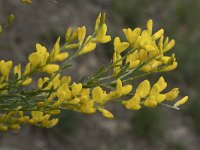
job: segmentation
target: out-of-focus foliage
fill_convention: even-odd
[[[160,110],[158,109],[148,110],[150,109],[144,109],[139,112],[135,114],[131,121],[133,128],[133,133],[131,134],[135,135],[136,134],[138,136],[153,139],[157,140],[155,139],[162,137],[165,130],[164,122],[163,122]]]
[[[200,112],[199,110],[200,106],[200,102],[198,97],[197,97],[195,98],[194,98],[192,102],[190,104],[188,108],[184,110],[185,114],[189,115],[189,117],[193,120],[195,127],[194,129],[196,129],[196,132],[197,130],[200,135]]]

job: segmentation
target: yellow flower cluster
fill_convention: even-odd
[[[46,48],[40,45],[41,44],[36,44],[36,52],[30,54],[28,58],[29,60],[29,64],[28,62],[22,74],[21,69],[21,65],[19,64],[15,66],[14,67],[14,76],[17,78],[18,84],[24,85],[24,86],[28,85],[32,82],[32,78],[30,78],[30,76],[32,73],[37,71],[46,73],[51,74],[59,70],[59,65],[57,64],[53,64],[53,62],[58,61],[62,61],[68,57],[68,52],[60,53],[60,45],[59,47],[60,38],[58,38],[57,42],[56,42],[54,47],[50,54],[47,52]],[[2,75],[0,79],[0,88],[2,88],[8,85],[10,72],[12,67],[13,63],[12,61],[8,61],[6,62],[3,60],[1,60],[0,63],[0,72]]]
[[[58,123],[58,119],[50,119],[50,116],[52,115],[46,114],[42,113],[44,112],[38,111],[32,111],[31,114],[31,119],[29,115],[24,115],[24,112],[22,111],[10,111],[9,113],[5,114],[1,114],[0,119],[0,131],[7,131],[9,129],[16,130],[20,129],[20,124],[25,123],[27,123],[37,125],[43,127],[49,128],[54,126]]]
[[[105,114],[104,110],[105,111],[104,107],[105,103],[109,101],[109,100],[116,99],[122,96],[126,95],[130,93],[132,89],[132,85],[127,85],[123,86],[121,80],[118,79],[116,83],[116,89],[108,93],[105,91],[99,86],[97,86],[93,88],[84,88],[82,84],[73,82],[74,83],[70,84],[71,80],[71,76],[65,76],[60,79],[60,75],[57,75],[46,87],[42,88],[45,83],[45,82],[49,80],[48,78],[44,78],[44,79],[40,78],[38,81],[38,87],[44,89],[42,90],[47,90],[52,88],[52,87],[56,89],[55,92],[52,92],[48,99],[45,100],[37,103],[39,108],[45,107],[49,107],[53,110],[48,112],[54,114],[59,113],[59,109],[69,109],[80,112],[87,113],[95,113],[98,109],[104,116]]]
[[[60,37],[55,43],[53,49],[49,52],[45,47],[40,44],[36,44],[36,51],[32,53],[28,56],[28,61],[23,70],[20,64],[14,66],[12,61],[0,60],[0,130],[5,131],[9,129],[19,129],[21,123],[27,123],[47,128],[55,126],[58,122],[58,118],[55,118],[55,115],[59,114],[61,110],[66,109],[89,114],[99,112],[104,116],[108,118],[114,118],[113,114],[105,108],[108,102],[119,102],[128,109],[134,110],[138,110],[143,106],[152,108],[160,104],[175,108],[183,104],[188,100],[187,96],[178,101],[172,106],[168,105],[162,102],[169,101],[174,101],[177,97],[179,93],[179,89],[175,88],[165,94],[163,91],[168,86],[162,76],[151,88],[149,80],[143,80],[134,91],[132,84],[127,83],[138,78],[133,75],[134,71],[139,71],[143,76],[147,73],[170,71],[176,68],[177,64],[174,55],[170,56],[163,55],[175,45],[174,40],[169,41],[167,37],[164,41],[164,30],[162,29],[152,35],[152,28],[153,24],[152,20],[148,21],[147,26],[147,30],[142,31],[140,28],[133,29],[123,29],[127,41],[122,43],[119,37],[114,38],[114,47],[113,62],[106,67],[101,69],[96,74],[81,82],[74,82],[71,76],[65,75],[61,75],[61,72],[71,66],[71,61],[81,55],[93,51],[96,47],[98,43],[106,43],[111,41],[111,36],[107,34],[107,26],[105,22],[105,14],[100,13],[96,20],[93,34],[87,35],[87,31],[85,26],[79,27],[74,30],[68,28],[65,35],[65,41],[64,45],[60,46]],[[35,78],[32,76],[37,73],[37,86],[31,85]],[[68,50],[75,50],[73,54],[69,56]],[[114,69],[113,75],[108,74]],[[129,100],[119,100],[127,97]],[[32,86],[26,89],[24,86]]]
[[[139,66],[139,70],[145,72],[164,72],[174,70],[177,66],[177,64],[174,53],[170,56],[164,56],[165,53],[172,49],[175,44],[174,40],[169,41],[169,40],[168,36],[165,40],[164,35],[164,30],[162,29],[158,30],[156,33],[152,34],[153,26],[153,22],[154,21],[150,20],[147,23],[147,29],[142,31],[142,29],[141,28],[129,29],[131,28],[125,29],[123,29],[123,32],[126,38],[127,42],[121,42],[120,38],[116,37],[114,40],[114,49],[115,51],[113,55],[113,62],[116,66],[114,69],[114,75],[116,75],[120,72],[121,68],[123,65],[123,63],[128,64],[130,70],[133,69],[137,68]],[[122,52],[126,51],[124,52],[129,51],[129,52],[125,60],[125,62],[123,62],[122,57]]]
[[[80,55],[91,52],[92,51],[96,48],[96,44],[99,43],[106,43],[112,40],[110,35],[106,35],[107,31],[107,26],[105,23],[105,14],[102,14],[100,13],[96,20],[94,32],[93,34],[86,37],[86,28],[85,26],[79,27],[73,32],[72,33],[72,28],[68,28],[66,34],[66,43],[64,46],[64,48],[68,50],[70,49],[74,49],[79,48],[78,52],[77,50],[77,55]],[[74,43],[73,42],[77,37],[78,41]]]
[[[157,106],[158,104],[163,102],[164,101],[172,101],[176,99],[179,93],[179,89],[177,88],[175,88],[170,91],[166,93],[160,93],[167,88],[167,81],[166,83],[163,77],[160,77],[160,78],[151,88],[150,83],[148,80],[144,80],[144,81],[140,83],[136,90],[135,94],[129,100],[125,101],[122,102],[127,109],[135,110],[139,110],[141,107],[141,105],[152,108]],[[179,105],[183,104],[188,100],[188,96],[185,96],[185,97],[178,101],[174,104],[174,107],[178,107]]]

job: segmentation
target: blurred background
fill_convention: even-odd
[[[70,26],[74,27],[86,25],[88,30],[92,31],[95,19],[99,12],[106,12],[110,35],[122,35],[122,27],[129,27],[134,28],[139,26],[144,28],[148,19],[153,18],[155,29],[164,28],[166,35],[176,40],[176,45],[174,49],[179,64],[178,69],[165,75],[170,87],[179,87],[183,95],[189,95],[190,101],[179,111],[163,107],[158,107],[155,109],[143,109],[137,112],[126,110],[117,104],[110,106],[111,111],[115,114],[114,120],[109,120],[98,114],[90,115],[81,114],[69,111],[63,112],[60,117],[60,123],[55,127],[51,129],[43,129],[31,126],[25,126],[19,131],[13,132],[0,133],[0,150],[64,150],[147,150],[200,150],[200,108],[199,91],[200,79],[199,75],[200,71],[200,0],[169,0],[165,1],[155,0],[60,0],[33,0],[33,5],[23,5],[17,0],[0,0],[0,23],[4,23],[11,12],[15,14],[15,20],[12,26],[4,33],[0,35],[0,59],[12,59],[16,62],[26,63],[28,54],[35,50],[35,43],[40,43],[51,49],[53,44],[59,35],[64,39],[66,28]],[[92,53],[81,57],[74,63],[75,68],[66,73],[72,75],[77,79],[81,73],[84,77],[96,71],[98,67],[109,62],[112,52],[112,45],[107,44],[103,46],[99,45],[98,49]],[[151,81],[155,81],[159,76],[150,76]]]

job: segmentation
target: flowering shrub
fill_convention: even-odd
[[[112,40],[111,36],[107,34],[107,26],[105,22],[105,13],[100,13],[97,18],[95,23],[94,32],[90,35],[88,34],[85,26],[79,27],[73,30],[70,26],[66,32],[64,45],[60,45],[60,36],[56,41],[52,50],[48,51],[45,47],[38,43],[36,45],[36,51],[29,55],[27,64],[23,68],[21,64],[13,65],[12,61],[0,60],[0,130],[5,131],[9,129],[19,129],[21,124],[26,123],[48,128],[55,126],[58,122],[57,114],[62,110],[70,110],[90,114],[100,112],[104,116],[108,118],[113,118],[113,114],[105,108],[107,103],[116,102],[131,110],[138,110],[144,107],[154,108],[158,105],[162,105],[176,109],[187,101],[188,97],[186,96],[174,103],[179,93],[179,89],[175,88],[167,92],[163,92],[167,88],[167,83],[163,77],[160,77],[157,82],[151,86],[149,80],[144,80],[135,88],[129,83],[153,73],[173,71],[177,66],[175,55],[168,56],[165,54],[174,47],[175,41],[164,37],[164,30],[161,29],[154,33],[153,30],[153,20],[148,20],[147,27],[144,31],[140,28],[130,29],[130,28],[122,30],[127,41],[122,41],[119,37],[115,37],[113,43],[114,49],[111,63],[101,68],[94,74],[82,81],[74,82],[71,76],[60,74],[62,71],[71,67],[71,61],[84,54],[94,51],[97,45],[107,43]],[[11,15],[6,26],[0,26],[0,32],[3,32],[12,22],[15,16]],[[33,76],[37,73],[37,85],[33,87]],[[31,0],[21,0],[25,3],[31,3]],[[71,50],[75,52],[71,55],[67,52]],[[170,101],[175,104],[170,105],[166,102]],[[25,88],[28,86],[32,88]]]

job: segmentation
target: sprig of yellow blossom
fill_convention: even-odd
[[[28,56],[28,62],[24,67],[20,64],[15,64],[11,61],[0,60],[0,131],[6,131],[9,129],[20,129],[21,123],[27,123],[48,128],[55,126],[58,122],[57,114],[64,109],[90,114],[98,111],[104,116],[108,118],[113,118],[114,116],[110,111],[106,109],[106,104],[110,102],[120,102],[125,108],[133,110],[138,110],[144,107],[154,108],[159,104],[178,109],[177,108],[188,100],[187,96],[178,101],[173,105],[169,105],[163,102],[173,101],[178,97],[179,89],[175,88],[167,92],[162,92],[167,88],[167,83],[162,76],[156,83],[151,86],[148,80],[142,81],[135,90],[130,82],[147,75],[151,73],[164,72],[174,70],[177,66],[175,55],[167,56],[166,53],[174,47],[175,41],[168,38],[164,38],[164,31],[162,28],[153,34],[153,20],[147,21],[147,30],[142,30],[141,28],[131,29],[122,29],[127,41],[123,41],[119,37],[115,37],[113,42],[114,50],[112,63],[102,68],[95,74],[86,79],[82,82],[74,82],[71,76],[66,75],[61,76],[61,72],[71,66],[71,61],[81,55],[94,51],[98,43],[104,44],[111,41],[111,36],[107,34],[107,26],[105,22],[105,14],[100,13],[96,20],[93,34],[88,35],[86,27],[84,26],[73,29],[69,27],[66,32],[64,45],[60,46],[60,36],[56,41],[52,50],[48,51],[44,46],[38,43],[36,45],[36,51],[32,53]],[[34,74],[40,75],[37,81],[37,86],[33,87],[32,83]],[[70,56],[68,51],[73,49],[74,53]],[[31,89],[25,87],[30,85]]]

